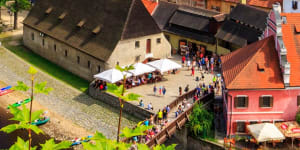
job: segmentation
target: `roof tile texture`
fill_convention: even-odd
[[[281,72],[279,67],[279,63],[278,54],[275,48],[275,44],[273,36],[267,38],[244,47],[233,52],[227,55],[221,57],[222,63],[222,72],[224,79],[225,84],[227,89],[267,89],[284,88]],[[264,71],[261,71],[257,68],[264,69]]]
[[[300,14],[298,13],[282,13],[281,16],[286,16],[287,20],[287,22],[286,24],[282,24],[282,28],[283,38],[284,43],[287,50],[287,59],[291,66],[290,71],[290,86],[300,86],[300,33],[297,33],[295,27],[300,25]]]

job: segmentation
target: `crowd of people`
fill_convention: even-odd
[[[102,91],[103,90],[107,90],[107,85],[106,81],[100,80],[96,80],[93,85],[94,88],[97,88]]]
[[[199,71],[205,71],[206,73],[211,72],[212,74],[214,70],[217,66],[217,68],[221,68],[221,61],[220,57],[214,54],[211,56],[204,56],[204,53],[200,52],[196,53],[191,56],[189,51],[187,51],[185,55],[182,56],[181,61],[182,63],[182,67],[184,67],[186,66],[188,70],[191,68],[192,74],[192,76],[194,76],[195,68],[197,67]]]

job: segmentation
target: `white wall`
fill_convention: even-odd
[[[171,46],[170,44],[162,33],[157,33],[159,34],[155,34],[141,37],[137,38],[123,40],[119,41],[117,45],[109,59],[107,63],[111,68],[115,66],[118,61],[120,66],[132,64],[137,62],[141,62],[146,59],[147,55],[156,58],[166,58],[171,56]],[[151,39],[151,52],[150,54],[146,54],[146,47],[147,39]],[[135,46],[135,41],[139,41],[140,45],[138,49]],[[161,42],[157,44],[157,38],[161,38]],[[136,57],[139,57],[139,61],[136,61]]]
[[[283,0],[283,12],[286,13],[300,13],[300,0],[294,0],[295,1],[299,2],[298,3],[298,8],[297,9],[293,9],[292,6],[292,2],[293,0]]]

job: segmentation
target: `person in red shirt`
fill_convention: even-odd
[[[184,68],[185,58],[186,60],[185,56],[182,56],[182,65]]]
[[[192,74],[191,74],[194,78],[195,71],[194,67],[191,68]]]
[[[99,87],[100,90],[103,90],[104,88],[103,84],[102,83]]]

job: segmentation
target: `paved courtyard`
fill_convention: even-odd
[[[152,103],[153,108],[155,113],[159,111],[158,110],[163,108],[174,100],[179,96],[179,86],[183,87],[182,88],[182,92],[184,93],[184,89],[187,84],[189,85],[189,90],[191,90],[201,83],[205,82],[205,86],[212,82],[213,76],[213,74],[204,74],[205,76],[205,80],[203,81],[197,81],[194,79],[198,76],[200,79],[201,75],[201,74],[197,67],[195,70],[195,77],[191,76],[191,70],[187,70],[187,67],[185,67],[180,69],[180,72],[176,74],[172,74],[164,73],[164,81],[158,82],[156,84],[148,84],[128,89],[128,92],[131,92],[136,93],[142,95],[142,98],[140,98],[144,101],[145,109],[149,103]],[[153,90],[153,86],[156,85],[157,89],[161,86],[165,86],[166,90],[166,94],[165,96],[161,95],[158,95],[158,90],[157,91],[156,95],[154,95]],[[181,64],[181,59],[179,55],[174,55],[176,56],[173,56],[172,60],[177,62],[177,63]],[[132,103],[137,105],[140,103],[137,101],[133,101],[129,103]]]

